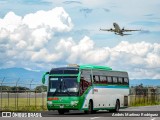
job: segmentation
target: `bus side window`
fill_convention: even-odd
[[[113,84],[117,84],[118,82],[117,77],[113,77]]]
[[[91,85],[91,72],[88,70],[83,70],[81,75],[80,82],[80,95],[82,95],[87,88]]]
[[[118,79],[118,83],[121,84],[123,84],[123,80],[122,77],[119,77]]]
[[[99,76],[95,75],[93,75],[93,82],[96,84],[100,83],[99,82]]]
[[[113,83],[112,82],[112,77],[108,76],[107,79],[109,84]]]
[[[100,83],[103,84],[107,84],[107,81],[106,76],[100,76]]]
[[[128,78],[124,78],[124,84],[128,84],[129,83]]]
[[[82,80],[84,84],[84,87],[89,87],[87,86],[91,85],[90,75],[85,75],[84,77],[83,75],[83,80]]]

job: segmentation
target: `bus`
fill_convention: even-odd
[[[48,110],[58,110],[58,114],[63,114],[67,112],[69,112],[69,110],[83,110],[84,112],[89,114],[94,113],[99,110],[108,110],[112,112],[118,112],[120,108],[125,108],[128,106],[129,84],[129,80],[128,73],[124,71],[118,71],[112,70],[112,68],[106,66],[86,65],[70,65],[66,67],[53,68],[48,72],[44,73],[43,77],[42,78],[42,82],[44,85],[46,75],[48,75],[47,101],[47,106]]]

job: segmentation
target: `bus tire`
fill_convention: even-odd
[[[119,100],[116,101],[115,112],[118,112],[120,108],[120,104]]]
[[[58,112],[61,116],[62,115],[66,112],[63,110],[58,110]]]
[[[89,103],[88,110],[88,114],[92,114],[93,112],[93,102],[91,100]]]
[[[98,110],[93,110],[94,115],[97,111]]]
[[[120,108],[120,104],[119,100],[116,100],[116,104],[114,109],[108,111],[111,112],[118,112]]]
[[[89,101],[88,110],[84,110],[85,115],[86,114],[90,114],[94,113],[93,108],[93,102],[91,100]]]
[[[83,113],[88,114],[88,111],[86,110],[83,111],[85,112]]]

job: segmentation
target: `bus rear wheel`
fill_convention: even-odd
[[[116,101],[115,112],[118,112],[120,108],[120,104],[119,100]]]
[[[118,112],[120,108],[120,103],[118,99],[116,102],[115,108],[113,110],[109,110],[109,112]]]

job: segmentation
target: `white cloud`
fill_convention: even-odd
[[[1,61],[2,61],[6,62],[2,64],[1,67],[5,67],[8,66],[7,63],[11,65],[21,65],[18,63],[25,63],[21,61],[29,62],[28,61],[34,62],[38,61],[43,62],[53,62],[57,60],[57,54],[50,54],[50,52],[46,48],[50,41],[54,41],[54,33],[57,32],[67,32],[71,30],[73,26],[71,19],[67,12],[61,7],[57,7],[53,9],[48,11],[38,11],[35,13],[26,14],[25,16],[19,16],[12,12],[7,13],[4,18],[0,18],[0,50],[1,58],[0,56]]]
[[[42,10],[35,13],[28,14],[24,16],[23,23],[29,26],[29,28],[34,28],[43,27],[47,28],[48,27],[50,29],[54,29],[58,31],[70,31],[73,26],[72,21],[71,23],[71,18],[69,16],[62,7],[58,7],[56,8],[55,8],[49,11],[44,11]]]
[[[23,49],[27,47],[27,43],[24,41],[20,41],[17,45],[16,43],[16,48],[20,49],[24,50]]]
[[[28,14],[23,17],[19,16],[12,12],[10,12],[2,19],[0,19],[0,53],[1,67],[7,67],[18,66],[26,68],[31,68],[35,69],[40,68],[42,69],[45,68],[49,69],[53,66],[59,66],[70,63],[86,64],[90,64],[103,65],[110,66],[117,70],[124,70],[128,71],[131,78],[159,78],[160,64],[160,44],[156,43],[152,44],[144,41],[135,43],[131,43],[126,41],[121,41],[119,44],[112,48],[105,46],[101,48],[96,46],[95,42],[88,37],[89,36],[84,36],[79,42],[75,42],[72,36],[67,39],[65,38],[61,39],[57,42],[54,42],[54,32],[66,32],[70,31],[73,27],[70,16],[65,11],[63,8],[55,8],[49,11],[38,11],[35,13]]]
[[[54,32],[66,32],[71,30],[73,26],[71,19],[64,9],[60,7],[58,7],[48,11],[38,11],[35,13],[28,14],[23,17],[21,16],[19,16],[12,12],[7,13],[5,17],[2,19],[0,19],[0,38],[3,42],[4,39],[9,39],[10,41],[11,42],[15,44],[21,44],[19,43],[22,39],[23,40],[26,42],[28,50],[29,49],[40,49],[50,40],[52,35],[54,35]]]
[[[155,54],[157,53],[148,53],[146,59],[147,62],[150,67],[158,67],[159,66],[160,68],[160,53]]]
[[[71,53],[73,54],[70,54],[67,60],[69,62],[75,62],[79,61],[80,63],[81,59],[83,59],[83,58],[86,53],[87,52],[91,50],[92,50],[94,43],[93,45],[93,41],[92,41],[87,37],[86,36],[81,40],[80,41],[77,45],[71,47]]]
[[[94,43],[89,37],[85,36],[84,38],[77,43],[76,43],[70,38],[66,40],[61,40],[58,44],[57,42],[57,47],[56,49],[57,53],[61,53],[63,54],[59,60],[57,61],[64,61],[67,63],[89,64],[93,64],[104,65],[110,66],[117,70],[125,70],[129,72],[131,78],[157,78],[159,77],[160,61],[160,52],[158,48],[160,47],[160,44],[153,44],[144,42],[144,41],[136,43],[130,43],[126,41],[121,42],[116,46],[112,48],[107,47],[101,48],[97,48]]]
[[[22,17],[21,16],[17,16],[14,12],[10,12],[8,13],[7,13],[3,19],[0,19],[0,28],[2,29],[3,28],[7,30],[12,32],[18,27],[22,24]]]
[[[31,58],[31,61],[36,62],[49,63],[53,63],[57,61],[58,61],[61,56],[60,54],[56,53],[52,53],[52,54],[48,52],[48,50],[44,48],[45,49],[42,49],[38,52],[34,52]]]

